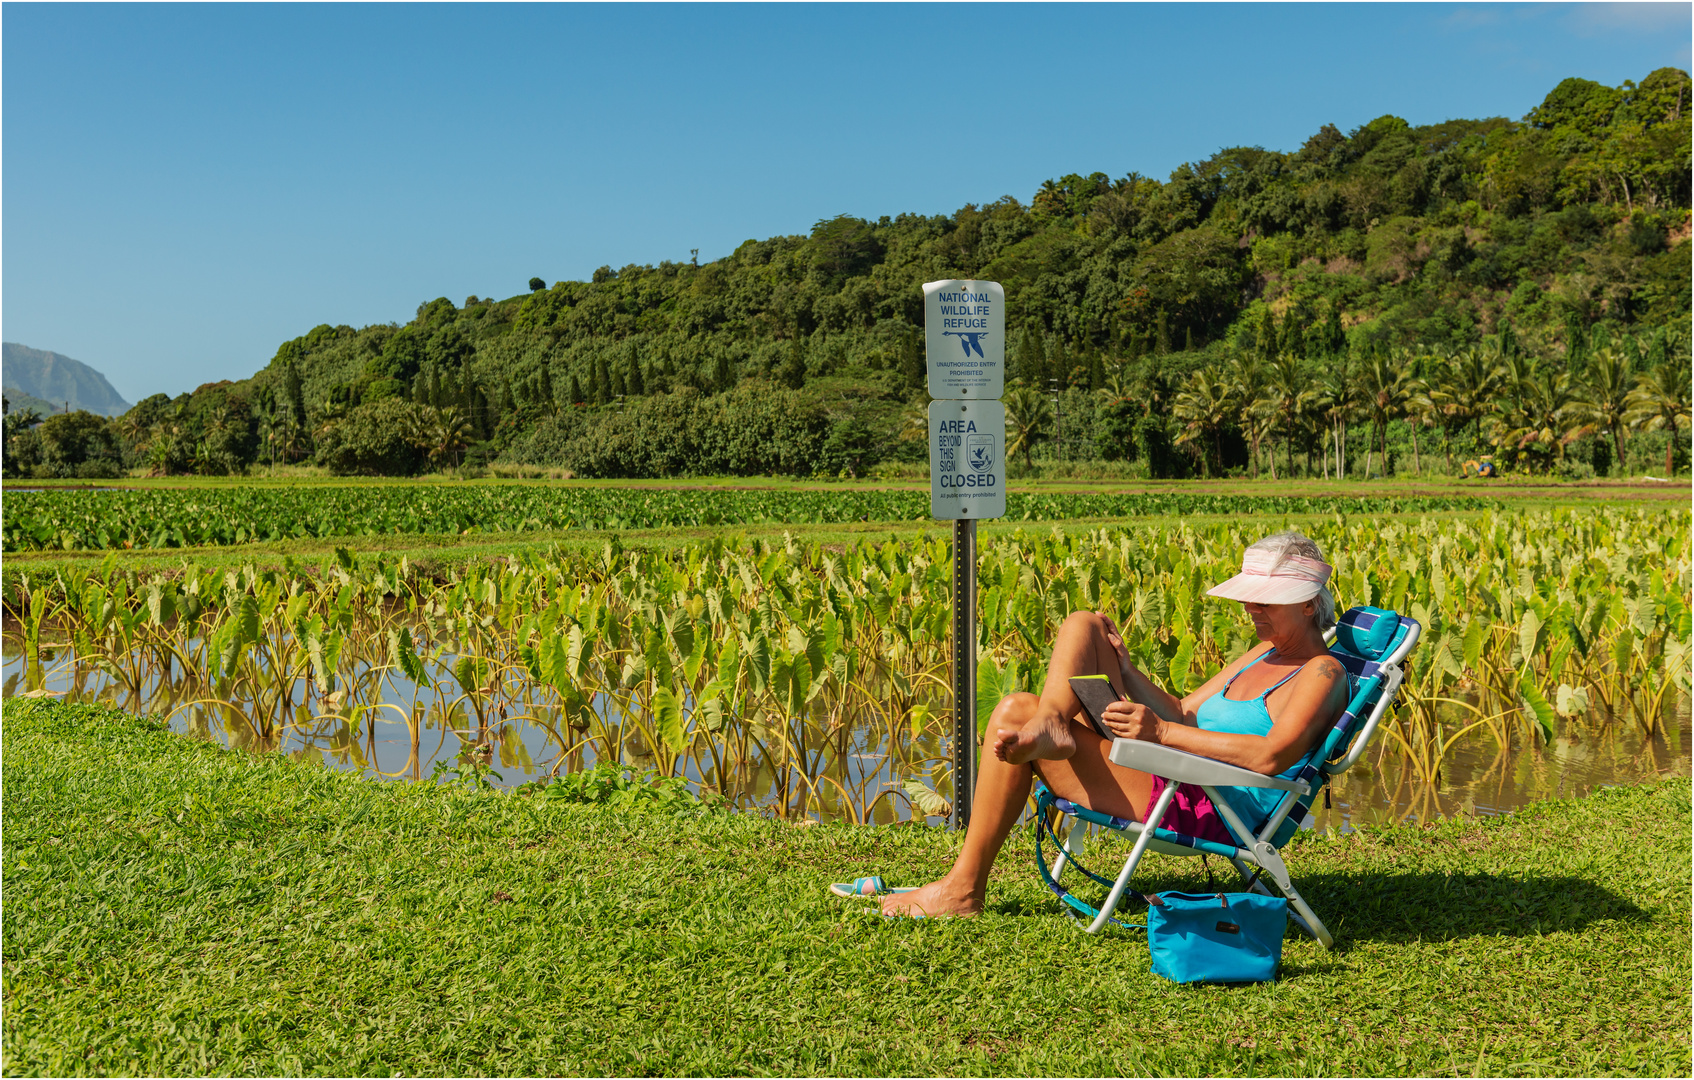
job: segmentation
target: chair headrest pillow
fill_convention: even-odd
[[[1380,661],[1392,647],[1398,636],[1401,620],[1397,613],[1385,609],[1361,606],[1349,609],[1338,620],[1335,644],[1358,656],[1371,661]]]

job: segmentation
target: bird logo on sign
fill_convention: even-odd
[[[977,356],[986,358],[980,340],[981,338],[987,336],[987,332],[957,332],[943,331],[943,336],[956,336],[961,338],[961,346],[965,356],[969,356],[974,351]]]
[[[995,464],[995,435],[966,435],[967,460],[972,468],[978,472],[990,472]]]

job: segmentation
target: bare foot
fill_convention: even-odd
[[[971,916],[983,911],[983,897],[954,886],[948,879],[944,878],[910,892],[893,894],[882,899],[882,910],[885,915],[920,915],[932,917],[947,916]]]
[[[1036,760],[1064,760],[1073,756],[1076,748],[1075,738],[1071,730],[1071,722],[1062,718],[1043,719],[1038,717],[1020,728],[1002,728],[996,734],[993,744],[993,752],[997,758],[1010,764],[1021,764]]]

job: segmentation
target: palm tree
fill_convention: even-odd
[[[1402,414],[1412,391],[1413,374],[1402,350],[1394,350],[1389,356],[1375,351],[1363,364],[1360,374],[1360,387],[1363,393],[1363,405],[1376,433],[1377,443],[1381,450],[1384,476],[1387,472],[1386,430],[1390,420]],[[1367,450],[1366,477],[1370,476],[1370,454]]]
[[[899,441],[927,440],[929,436],[928,413],[926,406],[920,402],[908,406],[901,414],[901,429],[898,437]]]
[[[1222,367],[1214,364],[1202,368],[1193,375],[1187,386],[1176,395],[1173,405],[1173,415],[1184,424],[1175,440],[1177,444],[1195,447],[1201,459],[1204,476],[1211,477],[1213,460],[1221,472],[1221,432],[1233,413],[1234,405],[1229,381]]]
[[[1252,479],[1258,479],[1259,450],[1261,442],[1269,430],[1261,403],[1265,380],[1263,365],[1254,355],[1247,354],[1239,357],[1230,377],[1230,393],[1240,414],[1239,422],[1249,441]],[[1276,479],[1274,454],[1272,464],[1272,477]]]
[[[1359,405],[1359,394],[1348,364],[1344,358],[1339,365],[1331,368],[1320,377],[1314,404],[1329,422],[1335,458],[1335,475],[1338,480],[1346,477],[1346,425],[1357,413]]]
[[[1004,397],[1009,443],[1006,456],[1011,457],[1022,451],[1027,468],[1033,469],[1031,454],[1033,444],[1044,436],[1053,411],[1048,397],[1033,389],[1019,386]]]
[[[417,408],[409,420],[409,440],[424,451],[432,466],[438,467],[451,458],[456,468],[458,461],[458,453],[467,446],[472,433],[469,421],[454,406],[433,409]]]
[[[1565,446],[1574,439],[1568,434],[1562,438],[1560,432],[1569,428],[1569,410],[1573,400],[1569,373],[1531,361],[1526,364],[1508,364],[1507,371],[1513,385],[1512,394],[1501,399],[1501,407],[1492,418],[1495,447],[1502,453],[1521,463],[1529,454],[1540,455],[1542,467],[1550,468],[1554,458],[1562,459]]]
[[[1600,350],[1591,357],[1587,366],[1587,374],[1570,407],[1570,417],[1578,425],[1565,434],[1569,442],[1586,434],[1604,430],[1611,436],[1615,461],[1621,471],[1624,460],[1623,448],[1632,382],[1629,359],[1621,351],[1608,347]]]
[[[1290,473],[1293,473],[1293,438],[1306,410],[1310,407],[1315,395],[1297,360],[1292,354],[1283,353],[1267,366],[1264,405],[1274,427],[1281,430],[1287,453]],[[1272,471],[1275,478],[1275,450],[1273,445],[1272,454]]]
[[[322,436],[327,434],[335,428],[345,417],[349,410],[344,403],[334,399],[326,399],[319,408],[317,418],[318,422],[315,434]]]
[[[1663,428],[1668,431],[1665,464],[1666,477],[1672,472],[1679,425],[1691,425],[1691,382],[1689,369],[1676,364],[1666,363],[1638,378],[1637,388],[1629,394],[1630,410],[1626,417],[1634,428],[1645,431]]]
[[[1481,421],[1500,386],[1501,376],[1500,354],[1497,348],[1472,347],[1450,356],[1437,375],[1438,383],[1432,393],[1432,398],[1448,420],[1456,422],[1461,430],[1466,423],[1476,423],[1475,434],[1480,437]]]

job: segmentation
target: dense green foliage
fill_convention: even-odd
[[[1658,419],[1666,470],[1673,469],[1687,408],[1639,401],[1626,425],[1594,426],[1595,359],[1611,349],[1625,368],[1619,397],[1665,366],[1679,387],[1690,384],[1689,76],[1669,67],[1617,88],[1567,78],[1522,120],[1457,120],[1418,128],[1387,115],[1346,134],[1327,125],[1292,153],[1236,146],[1180,167],[1167,179],[1070,174],[1043,184],[1027,205],[1011,197],[944,215],[821,219],[808,235],[751,240],[717,262],[601,267],[588,282],[563,281],[503,300],[427,301],[406,326],[322,326],[282,344],[268,366],[245,383],[141,402],[123,422],[126,463],[166,471],[229,472],[254,461],[315,459],[340,472],[392,472],[498,460],[543,462],[595,476],[861,472],[886,454],[921,454],[901,405],[922,405],[921,282],[955,276],[1001,281],[1011,313],[1008,373],[1028,391],[1029,450],[1061,458],[1137,459],[1155,477],[1279,467],[1328,472],[1395,471],[1410,433],[1414,469],[1423,469],[1418,430],[1443,446],[1447,474],[1471,454],[1492,453],[1503,467],[1584,475],[1640,466],[1623,435]],[[637,447],[629,413],[678,417],[673,446]],[[1069,390],[1064,422],[1044,423],[1037,390]],[[412,454],[370,442],[378,402],[393,442],[410,441]],[[21,453],[11,469],[51,475],[62,466]],[[802,394],[778,408],[772,385]]]
[[[991,877],[988,914],[969,921],[886,922],[825,894],[823,883],[878,872],[902,884],[931,878],[957,854],[957,835],[934,829],[793,826],[748,814],[670,815],[423,784],[380,784],[279,759],[220,751],[107,709],[7,700],[3,1059],[14,1074],[417,1074],[1247,1075],[1518,1073],[1687,1075],[1689,804],[1687,780],[1601,791],[1588,799],[1542,804],[1508,817],[1366,829],[1289,848],[1290,869],[1343,944],[1332,954],[1291,933],[1276,985],[1178,988],[1151,975],[1141,941],[1079,934],[1027,866],[1028,838],[1015,835]],[[1143,887],[1204,887],[1199,866],[1153,856]]]
[[[338,487],[301,485],[284,488],[199,490],[53,490],[11,493],[5,502],[4,551],[102,549],[223,545],[284,538],[581,529],[617,529],[930,520],[929,492],[890,490],[687,490],[618,491],[606,488],[556,487],[463,488],[394,486]],[[1009,493],[1007,519],[1037,521],[1185,514],[1241,514],[1409,512],[1484,508],[1495,503],[1472,497],[1327,497],[1087,493]]]

